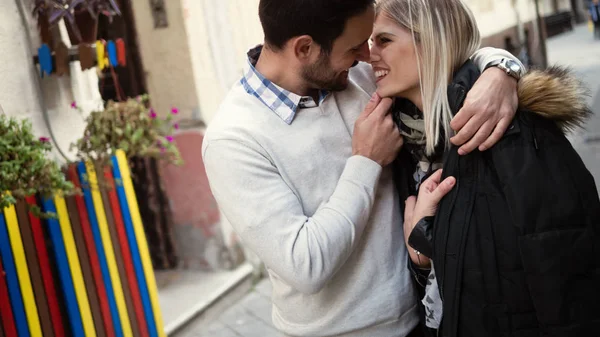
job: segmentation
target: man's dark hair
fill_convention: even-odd
[[[308,35],[323,48],[324,52],[330,52],[334,41],[343,33],[347,20],[362,13],[374,4],[375,0],[260,0],[259,7],[259,15],[265,37],[265,41],[268,46],[276,50],[281,49],[287,41],[296,36]]]

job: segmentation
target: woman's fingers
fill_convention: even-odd
[[[451,191],[454,186],[457,180],[453,177],[448,177],[443,181],[430,193],[431,203],[436,205],[440,202],[443,197]]]
[[[405,215],[405,223],[412,220],[415,216],[417,221],[424,217],[435,215],[438,205],[443,197],[449,193],[456,184],[456,179],[453,177],[448,177],[440,182],[442,175],[442,169],[435,171],[427,180],[425,180],[420,188],[418,200],[414,197],[410,197],[406,200]]]
[[[420,196],[424,193],[430,193],[435,190],[441,180],[442,174],[443,169],[439,169],[435,172],[423,182],[420,188],[419,195]]]

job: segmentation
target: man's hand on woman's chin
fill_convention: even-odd
[[[488,149],[497,143],[505,132],[516,113],[518,107],[517,80],[509,76],[503,71],[495,67],[492,67],[483,72],[467,95],[463,107],[456,115],[451,122],[451,127],[458,133],[450,139],[454,145],[461,146],[458,152],[462,155],[469,153],[477,148],[481,151]]]

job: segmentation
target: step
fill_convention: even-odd
[[[206,324],[223,312],[233,303],[237,302],[251,289],[254,280],[252,264],[246,263],[231,271],[213,271],[215,272],[181,270],[161,272],[156,273],[157,281],[159,285],[159,297],[166,334],[170,337],[178,337],[186,335],[186,331],[197,327],[202,324]]]

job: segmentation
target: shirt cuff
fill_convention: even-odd
[[[358,155],[354,155],[348,159],[344,170],[340,179],[342,179],[360,182],[365,186],[374,187],[378,181],[383,168],[376,162],[366,157]]]

